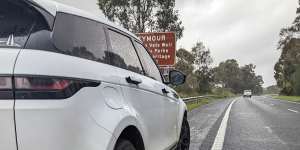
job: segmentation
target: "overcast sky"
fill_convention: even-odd
[[[278,34],[281,28],[290,24],[291,24],[296,14],[297,0],[251,0],[247,1],[243,0],[176,0],[176,7],[179,11],[181,19],[185,28],[184,35],[182,39],[177,44],[177,48],[185,48],[189,50],[197,41],[203,41],[211,50],[212,55],[214,59],[214,65],[216,65],[222,61],[233,58],[237,60],[242,65],[252,63],[257,66],[256,71],[257,74],[262,75],[265,82],[264,86],[267,86],[275,84],[274,73],[274,65],[278,59],[280,52],[276,50],[278,38]],[[96,14],[102,15],[96,4],[98,0],[56,0],[89,11]]]

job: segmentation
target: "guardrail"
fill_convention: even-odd
[[[202,100],[206,98],[214,97],[218,97],[215,95],[201,95],[203,96],[199,96],[184,98],[182,98],[185,103],[198,103]]]

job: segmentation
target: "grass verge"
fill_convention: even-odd
[[[210,101],[207,99],[202,99],[200,102],[196,103],[197,102],[193,103],[187,103],[188,112],[189,111],[190,111],[201,106],[209,103]]]
[[[224,97],[216,97],[212,98],[208,98],[202,99],[197,102],[193,102],[187,103],[188,112],[189,111],[190,111],[194,109],[210,103],[214,101],[219,100],[223,98],[226,98]]]
[[[290,101],[295,102],[300,102],[300,96],[275,96],[272,98],[278,99]]]

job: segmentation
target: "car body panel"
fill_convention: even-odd
[[[51,52],[44,50],[22,49],[20,52],[11,54],[13,56],[2,59],[11,59],[19,54],[17,60],[6,65],[0,63],[0,67],[10,69],[11,73],[17,76],[35,76],[62,77],[98,81],[102,83],[97,87],[85,87],[71,97],[66,99],[54,100],[47,99],[43,100],[15,99],[15,116],[18,146],[18,150],[68,150],[66,149],[80,150],[84,149],[91,150],[112,150],[123,130],[129,126],[133,126],[137,128],[142,136],[146,150],[168,149],[175,146],[179,138],[183,115],[186,110],[186,106],[183,101],[178,98],[175,91],[164,84],[144,75],[136,73],[110,65],[77,57]],[[28,0],[42,7],[55,16],[59,12],[64,12],[95,20],[105,24],[129,35],[132,39],[139,40],[136,36],[128,31],[115,25],[105,20],[68,6],[54,2],[50,2],[42,0]],[[130,76],[140,79],[142,83],[137,85],[128,83],[126,78]],[[13,116],[13,100],[6,105],[10,109],[9,114]],[[162,92],[164,88],[168,93]],[[11,137],[15,140],[14,133]],[[12,149],[5,148],[8,150],[16,150]],[[0,145],[1,143],[1,134],[0,136]],[[13,64],[15,67],[13,71]]]
[[[252,91],[250,90],[244,90],[243,95],[245,97],[251,97],[252,95]]]
[[[17,150],[16,144],[14,124],[14,114],[13,110],[14,104],[14,100],[0,100],[0,123],[1,121],[0,128],[0,149],[11,150]]]
[[[151,147],[151,149],[164,149],[170,145],[174,144],[174,141],[176,141],[177,135],[176,136],[177,124],[177,115],[173,115],[178,113],[178,104],[177,100],[168,97],[167,94],[163,95],[162,89],[166,88],[165,85],[148,77],[135,73],[124,70],[119,76],[120,78],[120,83],[126,85],[122,88],[123,90],[124,97],[126,101],[132,110],[136,115],[137,119],[142,125],[143,131],[147,133],[146,135],[149,140],[148,146],[146,144],[146,149]],[[126,81],[126,77],[130,77],[128,76],[132,76],[142,81],[141,83],[137,85],[128,83]]]
[[[58,149],[56,150],[75,149],[81,150],[84,149],[100,149],[98,148],[108,149],[110,141],[114,140],[112,134],[115,128],[122,118],[124,113],[117,109],[113,109],[105,102],[108,98],[112,101],[119,101],[119,107],[123,107],[122,95],[120,86],[102,81],[100,87],[84,88],[70,98],[63,100],[22,100],[16,99],[16,104],[15,108],[17,127],[19,146],[19,150]],[[50,52],[33,50],[22,50],[16,64],[15,71],[15,75],[36,75],[59,76],[78,78],[82,79],[101,80],[116,82],[112,77],[113,73],[108,75],[107,72],[115,72],[111,66],[83,59]],[[109,97],[102,92],[109,88],[113,88],[118,99],[111,99],[115,97]],[[36,142],[39,144],[34,144]]]
[[[161,91],[162,88],[167,88],[171,91],[167,86],[152,79],[126,70],[108,65],[71,56],[43,51],[25,49],[21,51],[15,67],[15,75],[36,75],[59,76],[88,79],[102,81],[99,87],[82,89],[71,98],[64,100],[16,100],[16,116],[19,147],[20,150],[36,150],[42,148],[38,146],[33,146],[31,139],[37,139],[39,145],[49,146],[49,149],[54,149],[50,145],[56,144],[55,149],[59,150],[68,149],[93,149],[100,146],[96,141],[89,138],[103,138],[102,135],[106,135],[106,141],[102,141],[102,145],[106,147],[120,135],[123,127],[133,125],[140,129],[148,149],[163,149],[172,145],[178,141],[178,116],[179,106],[179,101],[173,97],[171,93],[164,95]],[[129,75],[137,76],[142,79],[143,83],[138,86],[128,84],[124,78]],[[84,132],[87,128],[95,130],[96,134],[89,130],[85,134]],[[81,143],[81,145],[72,145],[73,142]],[[109,138],[110,133],[114,138]],[[110,96],[113,92],[115,96]]]
[[[100,92],[98,87],[95,88],[85,88],[79,91],[77,94],[70,98],[65,100],[16,100],[16,104],[15,108],[19,150],[50,150],[54,149],[58,150],[75,149],[73,150],[91,149],[89,150],[109,149],[109,143],[115,139],[110,132],[98,123],[102,121],[100,117],[105,113],[97,114],[96,109],[101,109],[104,113],[107,108],[103,101],[102,101],[90,96]],[[102,97],[100,93],[98,97]]]
[[[17,150],[16,140],[15,135],[15,131],[14,112],[13,110],[14,106],[14,100],[12,99],[7,100],[5,99],[1,99],[0,102],[0,149],[7,150]],[[0,68],[0,75],[12,75],[13,73],[14,64],[20,50],[18,49],[4,48],[0,48],[0,61],[1,59]]]

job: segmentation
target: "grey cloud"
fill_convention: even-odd
[[[265,86],[275,84],[273,67],[277,60],[280,53],[276,50],[278,38],[278,34],[281,28],[291,23],[294,18],[297,5],[297,0],[288,0],[284,1],[280,0],[253,0],[249,1],[233,0],[189,1],[181,2],[176,0],[183,5],[177,5],[185,28],[184,37],[178,43],[179,47],[184,47],[189,49],[198,41],[204,41],[210,48],[215,61],[214,65],[216,65],[222,61],[233,58],[238,60],[241,65],[252,63],[257,66],[256,73],[262,75],[265,81]]]

